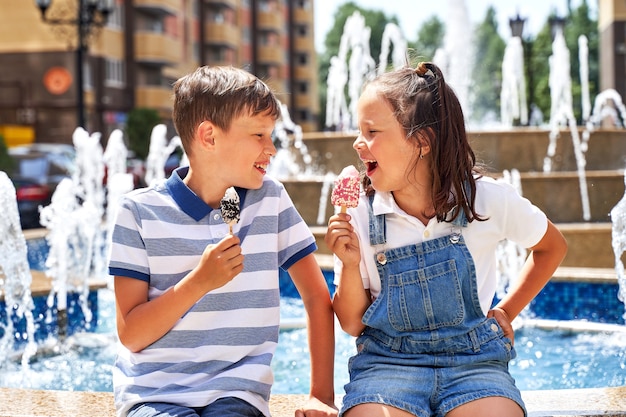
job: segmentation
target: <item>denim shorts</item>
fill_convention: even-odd
[[[511,399],[521,407],[527,415],[521,394],[508,370],[508,361],[516,355],[509,339],[499,335],[481,344],[479,350],[469,349],[465,352],[429,354],[405,354],[391,351],[387,345],[373,337],[367,335],[357,338],[358,353],[349,360],[350,382],[346,384],[341,415],[350,408],[363,403],[376,403],[389,405],[409,412],[419,417],[442,417],[455,408],[472,401],[488,397],[503,397]]]
[[[128,412],[127,417],[153,417],[155,416],[164,417],[262,417],[263,415],[259,410],[247,402],[241,399],[233,397],[227,397],[219,399],[205,407],[189,407],[168,403],[152,402],[137,404]]]

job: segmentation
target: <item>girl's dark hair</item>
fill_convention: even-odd
[[[373,88],[388,101],[393,110],[395,117],[402,127],[408,139],[419,141],[428,140],[431,149],[432,189],[432,199],[437,220],[450,222],[457,218],[462,209],[468,221],[484,220],[475,210],[476,179],[482,175],[483,170],[476,165],[476,159],[467,137],[463,112],[459,101],[451,87],[447,84],[439,67],[432,63],[419,63],[415,69],[407,67],[384,73],[367,83],[368,87]],[[363,180],[363,185],[368,195],[375,193],[366,175]],[[415,164],[419,163],[418,157]]]

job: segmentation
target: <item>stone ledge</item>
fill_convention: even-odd
[[[114,416],[113,395],[108,392],[81,392],[36,390],[5,388],[0,388],[0,417],[56,417],[79,416],[102,417]],[[521,394],[526,403],[530,417],[572,417],[576,416],[595,417],[626,417],[626,387],[610,388],[558,390],[526,391]],[[306,400],[306,395],[284,395],[278,394],[272,396],[270,407],[273,417],[292,417],[295,410]],[[342,401],[339,396],[337,402]]]

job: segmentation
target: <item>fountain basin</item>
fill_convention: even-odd
[[[516,169],[522,172],[542,172],[544,159],[548,148],[550,131],[543,128],[533,128],[517,127],[504,130],[468,130],[468,136],[478,161],[487,165],[495,172],[500,172],[506,169]],[[313,165],[320,168],[320,172],[331,172],[338,174],[344,166],[359,163],[356,152],[351,148],[358,132],[312,132],[303,134],[303,140],[313,160]],[[585,154],[586,170],[618,170],[626,168],[626,130],[602,128],[591,133],[588,146],[588,150]],[[552,166],[552,172],[576,171],[577,167],[570,130],[561,129]],[[579,127],[579,133],[582,137],[583,128]]]
[[[115,415],[113,404],[113,393],[52,391],[0,388],[0,414],[4,417],[50,417],[83,416],[100,417]],[[597,417],[622,417],[626,415],[626,387],[612,388],[539,391],[526,391],[521,393],[528,409],[529,417],[574,416]],[[306,401],[307,395],[280,395],[273,395],[270,401],[270,410],[273,417],[292,417],[297,409]],[[336,395],[336,403],[340,404],[341,396]]]

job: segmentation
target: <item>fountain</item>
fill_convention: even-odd
[[[446,16],[446,32],[444,40],[444,46],[436,51],[432,62],[438,65],[446,76],[446,80],[453,89],[458,98],[466,118],[470,117],[469,98],[470,72],[467,68],[472,66],[473,58],[472,37],[471,35],[472,31],[467,6],[465,0],[448,0],[448,12]]]
[[[502,67],[502,74],[503,76],[501,94],[501,123],[505,126],[512,127],[516,119],[522,125],[528,124],[528,111],[526,103],[526,85],[523,70],[524,66],[522,41],[520,36],[514,36],[509,39],[505,50]]]
[[[615,260],[615,268],[617,275],[619,288],[618,297],[622,302],[626,303],[626,274],[623,261],[622,256],[626,251],[626,173],[624,177],[625,188],[625,192],[623,197],[611,211],[610,214],[612,225],[612,243]],[[626,321],[626,311],[623,316]]]
[[[21,359],[23,365],[27,364],[30,358],[36,351],[34,336],[33,300],[31,294],[31,284],[32,280],[27,259],[27,251],[26,242],[21,230],[16,199],[16,192],[12,182],[5,173],[0,171],[0,207],[4,213],[0,218],[0,235],[4,237],[0,241],[0,295],[4,296],[5,302],[4,323],[0,323],[0,364],[4,363],[9,353],[13,351],[15,346],[15,339],[14,318],[26,320],[26,336],[18,338],[25,340],[27,344]]]
[[[363,82],[377,74],[375,73],[387,70],[390,47],[393,47],[391,66],[397,67],[403,64],[406,59],[407,44],[397,25],[390,23],[384,27],[381,52],[377,71],[375,60],[371,57],[369,44],[371,29],[365,25],[365,18],[356,10],[345,22],[339,48],[338,55],[331,58],[327,84],[326,127],[339,131],[349,131],[356,128],[356,106]],[[344,91],[347,84],[348,96],[347,100]]]

